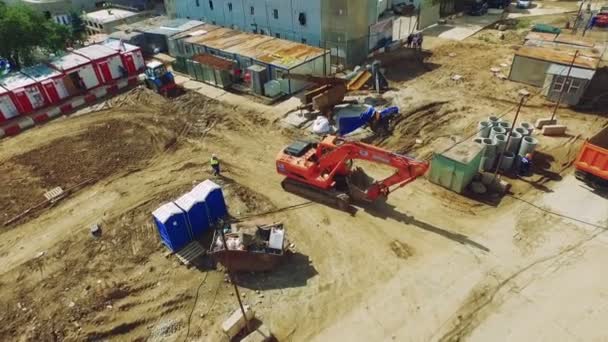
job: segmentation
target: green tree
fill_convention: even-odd
[[[36,12],[30,8],[23,5],[6,6],[2,3],[0,6],[0,56],[8,59],[13,67],[18,69],[25,65],[31,65],[34,61],[33,55],[37,51],[41,51],[46,53],[59,51],[64,49],[71,36],[69,27],[62,26],[47,19],[40,13]]]
[[[86,31],[86,27],[83,20],[79,14],[75,12],[70,12],[71,30],[71,36],[74,42],[77,42],[81,44],[84,42],[87,36]]]

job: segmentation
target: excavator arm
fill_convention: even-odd
[[[338,171],[349,161],[356,160],[364,160],[390,166],[396,169],[395,173],[388,177],[382,180],[374,182],[366,191],[367,199],[373,201],[382,196],[386,197],[391,192],[398,188],[402,187],[421,176],[428,170],[429,166],[428,162],[421,162],[409,157],[391,152],[372,145],[335,138],[335,148],[329,149],[322,145],[318,146],[316,151],[319,162],[318,165],[321,174],[327,174],[328,179],[333,179]]]

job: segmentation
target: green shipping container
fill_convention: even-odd
[[[472,182],[473,178],[478,172],[484,147],[481,145],[471,141],[467,141],[456,146],[442,154],[435,154],[431,163],[431,167],[429,180],[434,183],[442,186],[458,193],[463,193],[467,186]]]

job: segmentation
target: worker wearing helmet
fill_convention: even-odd
[[[527,176],[530,171],[532,167],[532,159],[533,157],[531,153],[527,153],[526,155],[522,157],[520,161],[519,174],[521,176]]]
[[[210,162],[210,163],[213,173],[214,176],[220,176],[220,164],[219,159],[218,159],[216,154],[212,154],[212,156]]]

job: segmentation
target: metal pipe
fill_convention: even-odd
[[[523,95],[520,100],[514,119],[512,123],[512,127],[516,127],[515,126],[516,123],[522,107],[525,101],[528,97],[530,95]],[[495,179],[497,175],[500,168],[505,151],[500,151],[498,157],[498,164],[497,162],[498,167],[496,169],[494,173],[494,177],[493,178]],[[507,135],[507,140],[505,144],[505,149],[508,148],[511,137],[511,133]]]
[[[552,115],[551,120],[552,122],[555,118],[556,114],[558,108],[560,104],[565,90],[568,85],[568,81],[574,64],[576,59],[579,52],[579,50],[576,50],[573,58],[570,64],[567,75],[562,88],[555,106],[554,106]]]

